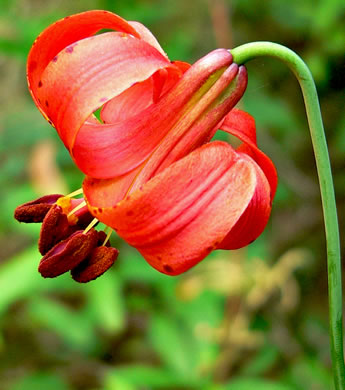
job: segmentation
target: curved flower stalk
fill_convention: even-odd
[[[105,11],[90,11],[63,19],[48,27],[36,40],[29,54],[27,67],[29,88],[36,105],[44,116],[55,128],[79,169],[86,175],[82,188],[83,198],[71,200],[72,196],[53,198],[42,198],[19,207],[16,214],[19,221],[43,222],[40,242],[44,249],[39,269],[44,277],[53,277],[71,269],[74,279],[83,282],[94,279],[111,266],[117,257],[117,250],[108,246],[108,239],[93,227],[100,221],[137,249],[154,268],[169,275],[176,275],[186,271],[216,249],[236,249],[249,244],[261,234],[268,221],[277,184],[277,178],[274,164],[257,146],[254,118],[234,107],[244,93],[247,83],[246,67],[237,65],[228,50],[216,49],[192,65],[177,61],[171,62],[151,33],[142,25],[136,22],[128,22],[116,15]],[[235,136],[243,143],[235,149],[227,143],[211,140],[218,128]],[[53,240],[46,239],[53,227],[58,233]],[[85,228],[82,221],[89,220],[91,214],[95,219]],[[102,28],[112,31],[96,35]]]

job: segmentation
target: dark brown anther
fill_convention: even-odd
[[[38,223],[42,222],[44,218],[53,205],[57,200],[63,196],[59,194],[53,194],[51,195],[47,195],[21,205],[16,208],[14,214],[14,218],[20,222],[31,223]]]
[[[74,228],[69,225],[67,215],[63,211],[61,207],[57,205],[53,205],[49,211],[46,215],[43,221],[41,229],[38,243],[38,247],[41,254],[44,255],[55,245],[60,241],[68,237],[68,236],[79,228]]]
[[[85,283],[93,280],[99,277],[113,265],[118,256],[119,252],[116,248],[103,246],[98,247],[94,248],[90,256],[88,257],[76,267],[71,270],[72,278],[76,281],[81,283]]]
[[[42,276],[46,278],[51,278],[56,277],[74,268],[91,254],[97,244],[98,238],[97,230],[92,229],[87,233],[85,234],[81,231],[74,232],[71,236],[55,245],[41,260],[38,269]]]

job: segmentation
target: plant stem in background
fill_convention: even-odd
[[[314,81],[309,69],[302,59],[295,53],[289,49],[281,45],[269,42],[254,42],[243,45],[231,50],[234,60],[238,64],[243,64],[252,59],[264,56],[274,57],[282,61],[292,70],[299,82],[303,94],[316,162],[319,180],[324,217],[327,247],[328,280],[329,298],[329,311],[331,351],[335,386],[335,390],[345,390],[345,376],[343,350],[342,298],[341,264],[339,230],[333,181],[328,151],[318,97]]]

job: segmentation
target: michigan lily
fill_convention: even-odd
[[[43,222],[40,242],[45,248],[39,269],[44,277],[53,277],[70,270],[77,281],[80,268],[84,272],[79,281],[92,280],[110,267],[117,257],[117,251],[108,246],[108,237],[102,242],[94,231],[94,226],[100,221],[137,249],[153,268],[170,275],[177,275],[191,268],[215,249],[236,249],[247,245],[260,235],[267,224],[277,183],[276,172],[272,161],[257,147],[255,121],[250,115],[234,107],[244,93],[247,83],[246,67],[235,64],[229,50],[219,49],[208,54],[192,65],[178,61],[171,62],[151,32],[139,23],[126,21],[113,13],[102,11],[90,11],[62,19],[49,27],[37,38],[29,54],[27,68],[29,89],[38,108],[58,133],[79,169],[86,175],[79,200],[58,195],[48,198],[42,198],[19,207],[15,216],[21,221]],[[241,140],[240,146],[233,148],[229,143],[211,140],[219,128]],[[60,226],[61,234],[52,241],[43,238],[48,236],[46,226]],[[84,226],[79,218],[92,215],[94,219],[89,226]],[[96,35],[102,28],[112,31]],[[44,212],[37,217],[44,204]]]
[[[339,230],[331,167],[315,83],[307,66],[298,55],[286,47],[270,42],[252,42],[228,51],[224,49],[215,50],[192,65],[180,61],[171,62],[149,30],[138,22],[129,22],[107,11],[91,11],[65,18],[48,27],[35,41],[28,58],[27,73],[30,92],[41,113],[57,131],[76,164],[86,176],[82,189],[65,196],[59,194],[47,195],[18,207],[14,217],[23,222],[42,222],[38,249],[44,254],[38,269],[44,277],[54,277],[68,271],[77,282],[87,282],[96,278],[113,265],[119,252],[110,246],[108,239],[112,230],[137,249],[152,266],[165,274],[176,275],[189,269],[216,249],[236,249],[248,244],[260,235],[268,221],[277,183],[276,171],[272,162],[257,146],[255,124],[250,115],[234,107],[244,93],[247,82],[247,73],[243,64],[252,59],[264,56],[275,57],[289,66],[298,80],[303,93],[319,178],[325,225],[327,247],[331,351],[335,389],[345,389],[345,375],[343,351],[341,261]],[[237,147],[212,139],[218,128],[231,134],[243,142]],[[108,234],[94,228],[100,220],[107,226]],[[111,32],[96,34],[103,29]]]

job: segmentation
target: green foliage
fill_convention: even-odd
[[[44,388],[52,390],[71,390],[70,386],[66,383],[57,375],[52,374],[48,373],[41,372],[29,375],[18,381],[15,385],[10,388],[10,390],[36,390],[40,388]]]
[[[173,278],[157,273],[138,254],[119,240],[113,242],[121,251],[112,271],[87,285],[78,285],[67,275],[53,280],[41,278],[36,269],[40,257],[35,243],[40,226],[19,224],[12,219],[15,206],[40,195],[41,187],[48,188],[50,184],[38,179],[33,162],[37,147],[50,141],[56,149],[51,157],[66,189],[75,190],[83,179],[56,134],[37,111],[26,90],[25,60],[33,40],[50,23],[69,14],[91,9],[109,9],[128,19],[141,21],[152,30],[171,58],[192,62],[223,43],[216,33],[218,20],[212,19],[217,3],[227,17],[230,36],[224,37],[235,46],[253,40],[270,40],[284,44],[299,53],[310,66],[318,85],[335,177],[340,221],[345,221],[344,153],[345,149],[344,85],[345,9],[343,0],[318,1],[248,0],[219,1],[109,0],[0,0],[0,203],[0,384],[1,390],[49,389],[54,390],[144,390],[154,389],[257,390],[326,390],[332,387],[328,346],[326,281],[324,238],[315,170],[301,96],[294,78],[280,63],[266,59],[248,64],[249,84],[242,104],[257,120],[259,144],[277,165],[280,182],[271,221],[264,235],[246,250],[216,253],[185,275]],[[225,134],[216,134],[220,139],[227,140]]]

